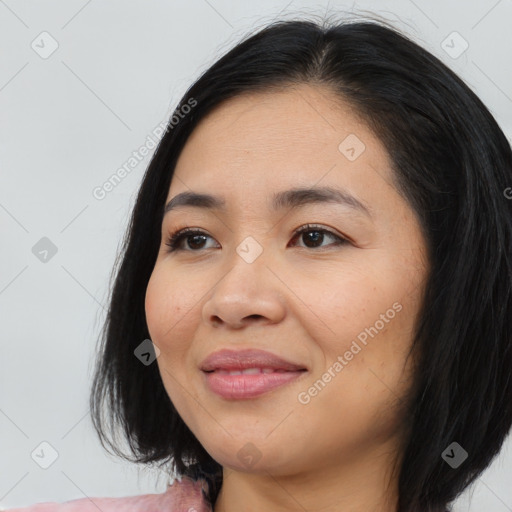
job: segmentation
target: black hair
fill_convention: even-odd
[[[409,434],[404,440],[399,477],[398,512],[443,512],[491,463],[500,450],[512,426],[512,203],[503,192],[512,185],[512,149],[491,113],[465,83],[440,60],[398,30],[374,20],[327,25],[303,19],[274,22],[245,38],[207,69],[184,94],[174,113],[145,173],[115,268],[115,281],[111,294],[91,391],[91,417],[103,445],[108,444],[116,454],[137,463],[172,462],[177,474],[215,475],[207,498],[214,504],[221,482],[221,466],[209,455],[178,414],[166,392],[156,364],[145,366],[134,356],[134,349],[144,340],[150,338],[145,317],[145,291],[159,251],[163,210],[178,156],[192,131],[208,113],[239,94],[282,90],[294,85],[309,84],[328,90],[353,109],[386,147],[392,164],[395,185],[417,215],[428,246],[430,268],[412,347],[417,363],[407,422]],[[440,455],[455,441],[469,454],[466,460],[455,470]],[[121,452],[116,445],[115,427],[119,425],[134,457]],[[100,413],[106,401],[106,419]]]

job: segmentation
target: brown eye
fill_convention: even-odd
[[[191,252],[197,252],[204,247],[202,247],[206,238],[210,238],[210,236],[201,231],[189,228],[187,228],[174,233],[166,242],[166,244],[169,248],[169,252],[188,250]],[[182,243],[185,239],[188,243],[190,249],[182,249]]]
[[[349,243],[346,239],[339,236],[326,229],[310,225],[306,225],[295,232],[294,240],[298,238],[303,240],[306,248],[317,248],[328,247],[329,245],[333,245],[337,246]],[[335,240],[334,244],[329,244],[325,246],[320,245],[324,242],[326,236]]]
[[[324,228],[313,225],[307,225],[294,232],[292,240],[301,239],[304,241],[304,248],[315,249],[333,246],[338,246],[348,244],[348,240]],[[206,240],[211,236],[202,231],[191,228],[185,228],[176,232],[167,239],[166,244],[169,248],[168,252],[184,251],[193,252],[198,252],[205,248],[204,245]],[[334,242],[327,245],[322,245],[326,238],[331,238]],[[187,249],[182,246],[185,240],[188,245]]]

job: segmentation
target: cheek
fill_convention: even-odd
[[[162,318],[162,312],[166,310],[161,301],[168,300],[162,292],[162,282],[158,278],[154,270],[147,285],[145,297],[145,310],[147,326],[152,340],[155,341],[160,337],[159,333],[163,319]]]
[[[311,309],[323,322],[326,334],[330,333],[335,339],[342,340],[353,339],[360,332],[378,320],[381,313],[385,313],[399,296],[394,283],[387,281],[375,274],[375,267],[359,268],[347,268],[343,270],[337,268],[329,275],[329,279],[324,279],[320,287],[312,283],[305,283],[302,291],[302,296],[307,297]],[[315,322],[316,326],[318,330],[318,322]]]
[[[376,371],[385,366],[399,365],[404,352],[408,348],[418,307],[417,299],[421,292],[415,279],[419,277],[411,275],[403,265],[398,272],[396,266],[392,267],[385,264],[385,259],[382,255],[371,265],[367,264],[364,268],[355,265],[344,272],[337,270],[318,292],[312,293],[314,286],[306,286],[309,290],[309,303],[316,319],[307,325],[307,329],[312,337],[321,347],[327,366],[333,363],[339,355],[344,356],[349,351],[347,358],[350,362],[344,373],[357,380],[362,378],[361,371],[370,366]],[[319,326],[318,317],[322,320]]]
[[[178,293],[182,286],[159,269],[155,267],[147,286],[145,298],[145,307],[146,319],[151,338],[159,347],[162,351],[168,343],[168,340],[172,339],[179,323],[177,324],[184,315],[186,311],[183,305],[185,299],[184,294]]]
[[[200,300],[204,293],[204,285],[196,281],[184,272],[175,271],[164,264],[157,264],[149,280],[145,297],[145,306],[146,320],[151,339],[158,347],[161,353],[158,359],[159,366],[172,369],[173,373],[183,374],[189,367],[190,362],[187,358],[190,354],[190,345],[197,327],[200,316]]]
[[[151,340],[161,351],[156,361],[163,383],[168,395],[172,400],[175,406],[180,402],[183,386],[186,381],[184,376],[188,346],[185,333],[186,329],[186,322],[183,318],[187,310],[183,307],[184,296],[177,292],[179,285],[159,268],[155,267],[147,286],[145,298],[145,308],[146,320]]]

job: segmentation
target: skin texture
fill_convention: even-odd
[[[145,307],[151,339],[161,351],[157,362],[166,391],[186,424],[213,458],[224,467],[224,482],[213,512],[254,511],[300,511],[389,512],[397,510],[397,474],[391,470],[404,437],[403,422],[407,417],[401,407],[412,383],[411,360],[406,361],[423,295],[428,266],[425,241],[416,215],[394,186],[389,156],[379,140],[345,103],[322,85],[302,85],[268,93],[254,93],[233,98],[205,117],[191,135],[178,160],[167,199],[187,190],[224,196],[228,208],[225,213],[188,207],[169,212],[163,219],[161,248],[147,288]],[[261,348],[309,368],[299,379],[250,400],[227,400],[209,391],[199,365],[208,354],[221,349]],[[311,204],[294,210],[270,211],[270,197],[276,192],[300,186],[329,186],[346,190],[370,209],[371,218],[336,203]],[[170,234],[184,227],[196,228],[206,233],[206,239],[190,237],[181,241],[182,251],[170,252],[165,243]],[[235,251],[248,236],[257,240],[264,252],[250,264]],[[337,147],[352,133],[366,146],[353,162]],[[315,239],[315,231],[296,236],[294,231],[311,222],[351,241],[341,246],[328,233]],[[305,403],[305,394],[330,369],[331,379]],[[343,356],[356,341],[359,345],[350,361]],[[339,356],[343,359],[341,372],[333,367]],[[255,454],[252,465],[239,454]],[[373,326],[365,344],[358,341]]]

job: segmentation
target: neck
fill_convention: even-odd
[[[257,473],[244,472],[234,469],[223,468],[223,482],[213,509],[214,512],[259,512],[263,510],[271,510],[277,512],[303,512],[307,510],[320,510],[324,512],[396,512],[398,500],[398,475],[391,475],[394,461],[388,453],[383,452],[342,466],[329,467],[324,465],[304,472],[295,472],[291,474],[275,474],[271,471],[263,470]]]

